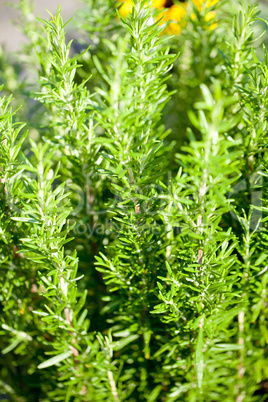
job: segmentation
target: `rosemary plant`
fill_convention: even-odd
[[[266,49],[255,30],[259,9],[246,3],[228,5],[223,0],[175,2],[161,1],[83,1],[83,8],[79,13],[75,42],[69,41],[68,24],[63,22],[60,7],[55,16],[49,13],[48,19],[35,18],[32,4],[26,0],[20,0],[17,6],[21,14],[20,23],[30,42],[14,60],[1,49],[0,146],[0,270],[0,323],[0,400],[31,401],[192,402],[258,402],[267,400],[268,371],[267,366],[267,240],[267,178],[268,58]],[[23,70],[25,79],[22,83],[18,72]]]

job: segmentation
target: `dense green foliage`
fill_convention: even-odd
[[[76,23],[82,39],[73,43],[66,39],[66,27],[59,12],[47,20],[35,19],[29,0],[20,0],[21,24],[30,41],[14,62],[4,51],[0,51],[0,150],[0,262],[0,323],[0,399],[16,401],[117,401],[258,402],[268,400],[264,385],[268,383],[268,302],[267,297],[268,269],[268,187],[267,121],[268,117],[268,55],[257,34],[258,11],[256,7],[221,0],[199,10],[190,0],[181,35],[166,36],[158,11],[145,2],[135,0],[132,12],[125,19],[116,12],[117,3],[113,0],[85,1]],[[208,29],[207,12],[215,11],[216,29]]]

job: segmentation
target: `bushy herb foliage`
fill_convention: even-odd
[[[268,329],[267,286],[268,229],[267,178],[268,56],[265,46],[253,45],[261,42],[254,30],[259,10],[254,6],[218,1],[203,4],[200,11],[191,0],[180,35],[166,36],[159,10],[146,1],[134,0],[132,10],[124,19],[115,9],[120,6],[114,1],[85,1],[77,25],[82,39],[73,43],[66,40],[66,26],[59,11],[46,20],[34,18],[32,5],[26,0],[20,0],[21,26],[30,41],[13,64],[10,56],[1,50],[0,147],[0,262],[1,276],[0,385],[1,399],[16,401],[189,401],[266,401]],[[213,29],[209,29],[207,12],[213,12]],[[25,80],[18,79],[23,67]]]

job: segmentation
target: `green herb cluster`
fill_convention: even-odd
[[[212,31],[207,28],[203,13],[194,8],[198,18],[187,15],[181,34],[171,37],[166,35],[157,10],[145,1],[133,0],[133,11],[124,19],[116,11],[116,1],[85,1],[76,26],[83,39],[74,42],[66,40],[66,26],[59,11],[46,20],[33,18],[33,7],[27,0],[19,0],[22,29],[30,40],[15,62],[3,49],[0,53],[0,188],[0,346],[0,399],[16,401],[116,401],[259,402],[267,399],[268,368],[268,302],[267,295],[268,271],[268,186],[267,128],[268,112],[268,53],[255,30],[258,8],[245,4],[234,4],[221,0],[209,8],[216,11],[217,27]]]

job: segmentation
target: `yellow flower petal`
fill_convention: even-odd
[[[206,7],[207,5],[207,9],[208,8],[213,6],[219,2],[219,0],[208,0],[207,3]]]
[[[174,5],[167,10],[164,15],[163,21],[175,21],[179,22],[185,17],[186,13],[186,8],[182,6],[178,5]]]
[[[166,13],[166,19],[171,20],[180,21],[186,14],[186,7],[181,5],[176,5],[178,4],[171,6],[167,12]]]
[[[170,23],[167,28],[166,28],[164,32],[170,35],[174,35],[179,34],[183,31],[182,30],[181,26],[177,23]]]
[[[205,0],[192,0],[194,4],[200,12],[201,10],[202,12],[202,4],[203,4]]]
[[[164,21],[177,21],[175,22],[171,22],[167,27],[164,32],[168,34],[180,34],[182,30],[182,26],[186,25],[185,24],[184,18],[187,12],[186,10],[186,6],[176,5],[172,5],[165,14],[162,23],[164,23]]]
[[[119,12],[122,17],[126,17],[128,14],[132,12],[133,5],[131,1],[130,0],[126,0],[122,6],[120,7]]]
[[[202,5],[206,2],[205,7],[208,8],[213,6],[219,2],[219,0],[192,0],[195,5],[199,11],[202,11]]]
[[[120,15],[123,17],[125,17],[132,12],[133,4],[131,0],[125,0],[119,10]],[[158,8],[164,8],[166,1],[167,0],[152,0],[152,3],[153,7]]]
[[[209,30],[212,31],[218,26],[218,23],[215,23],[209,26]]]
[[[211,11],[207,13],[206,12],[205,19],[207,22],[211,20],[215,17],[216,13],[215,11]]]
[[[159,8],[164,8],[165,6],[166,0],[153,0],[152,3],[154,7]]]
[[[186,24],[185,19],[187,12],[188,3],[186,2],[182,4],[173,4],[169,9],[162,12],[157,19],[160,19],[163,15],[162,24],[167,21],[170,22],[164,32],[171,34],[180,34],[183,26]],[[201,12],[204,4],[206,9],[213,6],[219,2],[219,0],[192,0],[197,9]],[[132,12],[133,5],[131,0],[125,0],[119,10],[121,16],[125,17]],[[165,8],[166,0],[151,0],[152,6],[160,10]],[[210,11],[205,14],[205,20],[208,22],[214,19],[216,12],[214,11]],[[211,31],[215,29],[218,24],[216,22],[206,28]],[[195,13],[191,13],[191,19],[195,20],[197,17]]]

